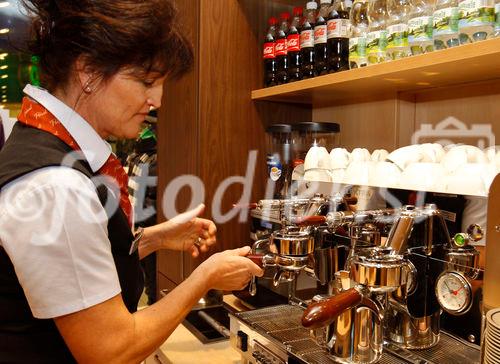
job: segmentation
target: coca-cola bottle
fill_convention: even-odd
[[[328,69],[330,73],[341,71],[349,69],[349,38],[350,26],[348,5],[345,0],[335,0],[334,4],[331,8],[329,18],[327,22],[328,53]]]
[[[320,8],[316,20],[314,31],[315,45],[314,44],[315,60],[315,76],[323,75],[328,73],[328,62],[327,39],[327,21],[329,16],[329,12],[331,4],[331,0],[320,0]]]
[[[268,21],[269,26],[264,42],[263,50],[264,68],[264,83],[265,87],[273,86],[277,84],[276,79],[276,65],[275,46],[276,28],[278,21],[275,17],[271,17]]]
[[[314,49],[314,27],[316,19],[317,4],[316,1],[309,1],[306,5],[306,10],[300,34],[301,58],[302,65],[301,70],[302,74],[302,78],[305,79],[314,77],[315,62]]]
[[[283,84],[288,82],[288,68],[287,45],[287,36],[289,28],[289,23],[290,15],[288,12],[280,13],[280,26],[276,38],[275,52],[276,56],[277,76],[277,84]]]
[[[302,20],[303,11],[301,7],[295,7],[293,10],[293,17],[287,37],[288,67],[288,81],[290,82],[300,80],[302,79],[301,64],[300,41],[300,28]]]

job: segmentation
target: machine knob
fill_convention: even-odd
[[[482,228],[482,227],[476,224],[472,224],[468,227],[467,232],[467,233],[472,241],[476,242],[480,240],[484,237],[484,232]]]

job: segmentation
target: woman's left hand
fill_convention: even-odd
[[[156,231],[160,238],[162,246],[167,249],[189,251],[194,258],[198,257],[201,252],[207,252],[216,242],[216,227],[213,221],[197,217],[203,213],[205,208],[204,204],[200,204],[194,209],[178,215],[167,221],[156,226]]]

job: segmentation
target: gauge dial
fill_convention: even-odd
[[[464,276],[457,272],[444,272],[437,278],[435,290],[438,301],[442,308],[447,312],[453,315],[461,315],[466,313],[470,309],[472,302],[472,290],[470,284]]]

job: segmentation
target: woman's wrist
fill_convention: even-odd
[[[204,264],[204,262],[203,262],[194,270],[190,276],[191,277],[196,281],[201,282],[201,283],[204,287],[204,292],[206,293],[211,289],[213,288],[213,269],[211,269],[211,265],[209,264]]]
[[[162,240],[158,230],[155,225],[150,227],[143,228],[142,236],[139,242],[139,255],[141,259],[147,256],[152,253],[162,249]]]

